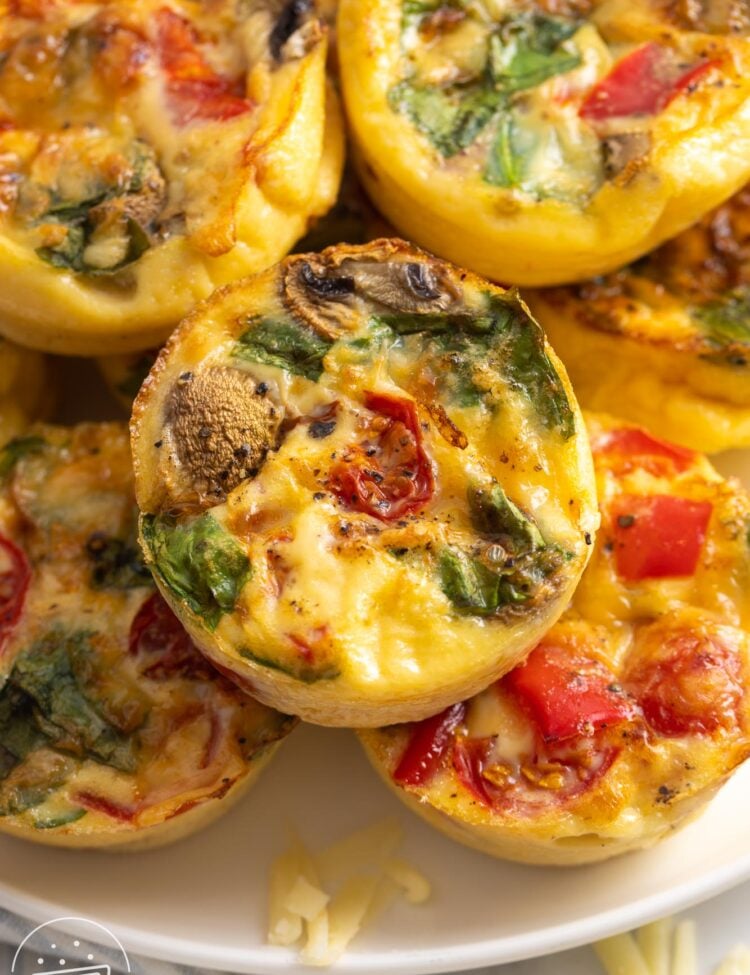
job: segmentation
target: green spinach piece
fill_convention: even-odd
[[[493,484],[487,488],[473,487],[468,490],[468,500],[472,524],[482,534],[501,541],[506,549],[514,552],[531,551],[545,547],[545,542],[539,529],[532,519],[528,518],[507,496],[500,484]]]
[[[0,782],[27,756],[45,743],[46,739],[34,720],[33,709],[33,700],[8,680],[0,691]]]
[[[79,807],[73,807],[65,811],[54,814],[35,813],[33,817],[33,825],[35,829],[43,830],[57,828],[61,826],[70,824],[78,821],[87,815],[87,810]]]
[[[89,275],[94,277],[113,274],[139,259],[150,246],[150,241],[148,235],[138,222],[131,218],[126,219],[127,248],[123,258],[113,266],[106,268],[93,267],[85,262],[84,253],[91,240],[91,229],[88,217],[79,222],[80,218],[76,217],[69,222],[65,239],[58,247],[39,247],[36,252],[40,259],[55,267]],[[64,219],[58,217],[60,223],[66,223]]]
[[[746,286],[728,292],[717,299],[704,305],[693,307],[690,312],[691,316],[698,324],[708,339],[717,346],[724,347],[740,344],[750,346],[750,287]]]
[[[582,60],[579,53],[562,47],[579,28],[579,22],[537,14],[508,19],[490,39],[488,66],[491,81],[497,90],[509,95],[535,87],[552,77],[572,70],[580,65]]]
[[[232,537],[211,514],[207,513],[186,524],[177,524],[171,517],[144,516],[142,527],[143,537],[154,561],[155,570],[174,595],[186,604],[194,613],[202,618],[207,628],[213,632],[224,614],[233,610],[242,589],[251,576],[252,568],[249,559]]]
[[[142,554],[135,543],[97,533],[93,533],[86,542],[85,550],[91,565],[91,584],[94,589],[115,589],[124,590],[152,585],[151,575],[143,560]]]
[[[446,312],[428,313],[392,313],[375,316],[371,319],[376,325],[385,326],[400,335],[408,335],[422,333],[444,334],[456,330],[469,334],[486,335],[492,331],[493,321],[489,316],[472,316],[467,313],[450,313]]]
[[[258,654],[246,647],[240,647],[238,651],[241,656],[263,667],[283,673],[306,684],[310,684],[325,680],[333,680],[340,676],[340,671],[334,664],[325,664],[318,666],[302,661],[297,665],[282,663]]]
[[[104,719],[80,682],[76,672],[76,658],[92,652],[88,634],[82,632],[67,634],[60,630],[54,630],[47,634],[19,656],[9,678],[10,682],[33,701],[34,720],[50,745],[64,751],[71,751],[86,755],[122,771],[131,772],[136,768],[134,741]]]
[[[521,134],[513,116],[509,111],[499,119],[497,130],[490,148],[484,178],[489,184],[509,188],[519,186],[525,173],[528,147],[521,144]]]
[[[31,436],[15,438],[7,442],[0,450],[0,477],[5,477],[11,472],[20,459],[30,454],[40,452],[46,445],[46,441],[40,436]]]
[[[238,339],[233,355],[238,358],[274,366],[315,381],[319,379],[323,371],[323,360],[334,341],[293,320],[276,320],[252,317],[248,322],[250,328]]]
[[[445,158],[450,158],[471,145],[494,116],[505,104],[505,97],[493,88],[483,84],[442,89],[431,86],[424,86],[405,80],[396,85],[390,90],[388,98],[391,108],[407,116]]]

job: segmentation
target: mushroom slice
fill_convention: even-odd
[[[242,481],[256,475],[268,452],[277,446],[283,412],[267,395],[267,387],[254,381],[251,375],[236,368],[223,366],[207,368],[196,373],[186,372],[179,377],[167,402],[167,426],[177,481],[183,488],[179,496],[194,495],[200,507],[212,506],[223,501],[228,493]]]

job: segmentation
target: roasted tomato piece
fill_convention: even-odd
[[[155,680],[181,675],[192,678],[203,677],[216,681],[216,675],[211,666],[200,653],[177,618],[160,595],[156,592],[146,600],[134,618],[130,628],[129,645],[130,653],[144,658],[141,672],[143,676]]]
[[[532,719],[546,742],[570,739],[630,719],[635,713],[634,706],[617,682],[613,673],[600,661],[572,653],[569,648],[551,645],[539,645],[530,655],[527,660],[504,678],[504,684],[512,693]]]
[[[712,511],[712,503],[705,501],[696,501],[671,495],[622,495],[610,508],[615,550],[615,558],[618,575],[628,581],[674,577],[687,577],[694,573],[701,553]]]
[[[395,520],[424,506],[434,494],[434,476],[431,461],[424,449],[415,403],[383,394],[367,392],[364,405],[374,413],[364,440],[349,449],[341,461],[332,468],[329,487],[347,506],[385,521]]]
[[[465,705],[460,703],[450,707],[436,715],[414,725],[407,746],[393,775],[394,781],[401,785],[423,785],[433,777],[453,743],[455,730],[465,718]]]
[[[7,538],[0,536],[0,656],[22,612],[31,576],[31,568],[23,551]]]
[[[666,49],[651,41],[636,49],[621,59],[612,70],[586,97],[579,112],[581,117],[591,121],[602,121],[608,119],[644,115],[654,115],[663,110],[676,96],[696,83],[714,65],[715,61],[702,61],[686,69],[675,62]]]
[[[665,476],[687,470],[696,460],[698,456],[695,451],[658,438],[637,427],[625,427],[610,430],[592,442],[592,449],[597,458],[606,458],[607,465],[622,473],[626,473],[634,469],[642,469],[658,476]]]
[[[721,728],[736,729],[739,725],[739,708],[744,694],[740,656],[722,640],[720,634],[685,629],[664,633],[657,627],[647,633],[626,676],[627,687],[638,699],[648,724],[658,733],[667,736],[695,734],[710,734]]]
[[[176,124],[185,125],[195,120],[220,121],[231,118],[248,111],[253,107],[231,81],[218,75],[200,52],[197,33],[189,22],[167,7],[157,11],[157,38],[160,63],[167,76],[166,85],[171,113]]]

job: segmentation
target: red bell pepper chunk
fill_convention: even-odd
[[[418,786],[427,783],[436,773],[453,742],[455,730],[464,720],[466,709],[464,703],[458,703],[435,715],[416,724],[412,728],[409,741],[391,778],[398,784],[404,786]]]
[[[694,463],[698,456],[695,451],[658,438],[638,427],[625,427],[606,432],[592,442],[592,449],[595,455],[599,456],[603,455],[616,462],[618,468],[625,470],[636,468],[644,469],[658,475],[685,471]]]
[[[674,577],[687,577],[694,573],[701,553],[712,511],[712,504],[707,501],[695,501],[671,495],[623,495],[616,500],[611,508],[616,567],[619,576],[626,581]]]
[[[210,121],[222,121],[250,111],[254,105],[236,87],[231,81],[217,74],[199,50],[199,37],[190,22],[169,8],[165,7],[156,12],[156,31],[159,59],[166,76],[166,87],[171,116],[176,124],[182,126],[195,120]]]
[[[561,741],[593,732],[629,719],[636,713],[636,708],[620,687],[611,671],[601,662],[573,653],[566,647],[542,644],[534,650],[523,664],[516,668],[504,678],[504,682],[537,726],[545,742]]]
[[[493,805],[493,793],[500,792],[481,775],[492,746],[492,738],[466,738],[456,740],[453,751],[453,766],[459,780],[479,801],[488,806]]]
[[[160,594],[155,593],[144,602],[133,619],[129,636],[129,651],[132,655],[141,657],[143,661],[140,672],[143,676],[154,680],[167,679],[178,675],[195,679],[212,680],[216,676],[211,666],[196,647],[180,622]]]
[[[739,709],[744,693],[740,657],[715,636],[685,630],[678,631],[664,643],[656,657],[640,661],[626,677],[627,686],[637,697],[649,726],[664,736],[710,733],[720,728],[735,729],[739,723]]]
[[[31,577],[31,568],[25,553],[7,538],[0,536],[0,565],[6,564],[6,568],[0,568],[0,656],[21,615]]]
[[[384,394],[367,392],[364,405],[376,414],[370,425],[370,432],[363,442],[352,447],[332,469],[328,487],[347,506],[385,521],[395,520],[425,505],[434,493],[434,475],[431,462],[423,446],[420,424],[414,402]]]
[[[73,795],[73,801],[89,810],[102,813],[114,819],[124,822],[132,822],[136,816],[138,811],[136,807],[124,806],[105,797],[86,791],[82,791]]]
[[[643,115],[654,115],[663,110],[674,98],[697,82],[699,78],[715,65],[717,61],[703,61],[685,70],[676,65],[667,50],[654,42],[649,42],[636,49],[616,63],[611,72],[594,87],[585,98],[579,111],[580,117],[594,122],[615,118]]]

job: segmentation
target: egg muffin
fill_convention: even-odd
[[[742,0],[719,4],[633,0],[477,0],[470,4],[449,0],[341,0],[338,33],[343,92],[365,190],[399,232],[436,253],[499,282],[544,286],[577,280],[622,266],[685,228],[737,190],[750,175],[750,13]]]
[[[309,3],[221,0],[205,5],[186,0],[154,0],[78,3],[68,0],[14,0],[0,4],[0,332],[22,344],[64,354],[96,355],[143,350],[162,341],[190,308],[219,284],[272,265],[304,234],[310,219],[326,211],[335,199],[343,157],[341,113],[325,75],[327,32]]]
[[[133,353],[99,357],[97,365],[110,391],[117,400],[129,413],[134,399],[159,354],[159,348],[155,348]]]
[[[567,379],[539,327],[515,292],[507,292],[395,239],[293,256],[267,272],[221,290],[189,316],[166,344],[135,402],[131,427],[143,550],[165,597],[199,646],[264,701],[320,724],[365,726],[423,716],[482,688],[517,663],[560,613],[585,565],[597,520],[589,446]]]
[[[359,732],[372,763],[408,806],[454,838],[495,856],[532,863],[570,865],[600,860],[659,841],[700,811],[737,766],[750,755],[750,551],[748,547],[750,499],[737,482],[723,480],[703,456],[618,421],[593,416],[588,418],[603,520],[594,553],[567,612],[516,669],[478,695],[418,723]]]
[[[746,187],[686,231],[629,267],[580,284],[528,293],[529,302],[565,362],[583,407],[608,411],[645,425],[656,433],[693,448],[710,452],[750,445],[750,188]]]
[[[46,414],[52,405],[54,397],[54,383],[45,357],[37,352],[23,348],[0,337],[0,446],[23,431],[30,421]]]
[[[154,586],[140,555],[135,536],[137,522],[127,430],[122,424],[84,424],[71,428],[37,425],[0,451],[0,831],[37,842],[68,847],[145,847],[177,840],[215,819],[245,792],[294,722],[243,694],[203,658]]]

